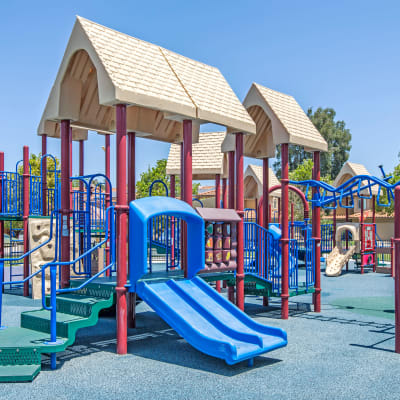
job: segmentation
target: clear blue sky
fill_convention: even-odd
[[[0,97],[2,132],[1,148],[6,154],[6,168],[13,169],[16,161],[22,157],[22,145],[28,144],[32,152],[40,152],[40,138],[36,136],[36,130],[75,20],[75,15],[79,15],[128,34],[160,45],[189,57],[219,67],[239,98],[243,99],[253,81],[294,96],[303,108],[332,107],[337,111],[337,118],[345,121],[353,136],[350,160],[365,164],[371,173],[379,175],[377,165],[382,163],[389,172],[397,162],[400,149],[400,3],[396,1],[275,1],[268,0],[247,2],[215,0],[211,1],[83,1],[29,1],[2,2],[1,8],[2,14],[0,51],[2,55],[0,65],[1,88]],[[138,174],[168,153],[168,145],[143,139],[138,141],[137,154]],[[102,136],[91,133],[86,154],[86,172],[91,173],[103,170]],[[58,155],[60,143],[57,139],[49,139],[49,151]],[[77,171],[77,149],[75,145],[75,174]]]

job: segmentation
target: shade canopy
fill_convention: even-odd
[[[209,180],[214,179],[216,174],[220,174],[222,178],[227,176],[227,156],[221,152],[221,145],[227,132],[211,132],[203,133],[203,132],[199,134],[199,142],[192,145],[192,175],[194,180]],[[180,171],[181,149],[180,145],[172,144],[170,148],[166,170],[167,175],[180,175]]]
[[[144,136],[168,142],[182,142],[182,120],[189,119],[193,121],[194,140],[196,141],[200,123],[210,122],[225,126],[229,132],[255,133],[255,124],[218,69],[190,59],[158,46],[116,31],[78,16],[42,117],[38,130],[39,135],[59,136],[58,123],[65,118],[71,120],[73,127],[93,130],[102,133],[115,133],[115,113],[113,106],[120,103],[127,104],[127,130],[136,132],[138,136]]]
[[[245,137],[244,144],[244,155],[248,157],[258,158],[275,157],[275,146],[285,143],[303,146],[306,150],[313,151],[327,151],[327,143],[297,102],[292,96],[278,92],[255,83],[253,83],[243,103],[256,124],[256,135]],[[223,144],[222,150],[225,152],[234,150],[235,143],[233,135],[228,135]]]
[[[260,199],[263,194],[263,166],[253,165],[250,164],[246,169],[244,175],[244,197],[247,199]],[[270,167],[269,170],[269,187],[280,185],[280,181],[279,181],[274,173]],[[272,195],[276,197],[281,197],[281,190],[275,190]]]

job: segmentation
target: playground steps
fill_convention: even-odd
[[[43,309],[24,312],[21,315],[21,327],[10,327],[0,331],[0,382],[28,382],[33,380],[41,370],[41,353],[61,352],[74,343],[77,330],[86,327],[94,326],[98,321],[100,311],[111,307],[115,304],[114,287],[110,285],[90,284],[76,292],[57,295],[57,328],[58,342],[55,346],[44,343],[50,339],[50,311]],[[71,286],[76,287],[79,283],[72,282]],[[48,297],[45,302],[49,304]]]

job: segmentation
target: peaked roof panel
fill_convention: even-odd
[[[338,187],[346,181],[351,177],[359,175],[371,175],[367,169],[364,165],[359,163],[355,163],[347,161],[342,167],[335,179],[333,186]],[[378,194],[378,188],[376,185],[371,188],[373,196]],[[367,193],[367,189],[361,192],[365,195]]]
[[[281,93],[265,87],[256,83],[253,83],[243,103],[248,111],[253,107],[259,107],[264,111],[266,119],[271,121],[272,125],[273,146],[285,143],[299,145],[311,150],[327,151],[327,143],[297,102],[292,96]],[[272,155],[274,149],[262,149],[261,153]],[[259,149],[254,148],[252,157],[258,157]],[[255,141],[256,137],[247,139],[249,141]],[[259,120],[266,125],[267,121]],[[258,136],[259,132],[255,135]]]
[[[217,173],[224,177],[225,172],[224,167],[224,155],[221,151],[221,144],[226,134],[225,132],[208,132],[199,134],[199,142],[192,145],[192,169],[193,179],[214,179]],[[180,160],[181,146],[177,144],[171,144],[167,162],[166,173],[169,175],[180,175]]]
[[[62,119],[77,121],[79,126],[85,127],[85,115],[98,116],[100,106],[110,106],[120,103],[136,106],[164,113],[161,118],[177,121],[191,119],[201,123],[211,122],[225,126],[231,132],[255,133],[255,124],[218,69],[187,58],[158,46],[116,31],[78,16],[42,118],[38,134],[45,134],[46,121],[58,121]],[[88,73],[97,72],[98,100],[91,112],[88,111],[94,97],[90,98],[83,114],[79,108],[81,97],[88,94],[83,87],[85,83],[68,69],[75,54],[80,51],[87,53],[93,66]],[[101,121],[95,123],[91,120],[86,126],[107,132],[114,129],[108,116],[108,124]],[[63,92],[70,96],[69,100],[63,102]],[[91,93],[97,93],[96,88],[91,87]],[[159,115],[154,115],[150,118],[160,119]]]

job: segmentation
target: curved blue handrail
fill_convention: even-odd
[[[161,183],[164,187],[166,193],[166,197],[170,196],[169,195],[168,188],[165,182],[159,179],[152,182],[149,188],[149,196],[153,196],[152,195],[153,186],[158,183]]]
[[[400,185],[400,181],[393,184],[391,184],[386,181],[370,175],[357,175],[337,187],[331,185],[321,181],[312,180],[294,181],[290,181],[291,184],[297,185],[306,186],[306,193],[308,193],[310,187],[319,189],[310,201],[316,206],[320,206],[326,208],[334,201],[336,209],[337,205],[337,195],[339,195],[339,203],[342,208],[351,208],[354,204],[354,194],[361,198],[372,198],[372,187],[378,184],[377,204],[380,206],[387,207],[391,205],[394,198],[393,188]],[[386,190],[388,202],[386,203],[381,202],[382,190]],[[343,203],[343,199],[350,196],[352,200],[352,204],[346,206]],[[368,195],[361,194],[364,190],[368,190]],[[333,193],[328,197],[327,192]],[[320,190],[324,190],[322,196]]]
[[[203,202],[199,199],[195,198],[192,198],[192,203],[194,202],[198,202],[200,205],[202,209],[204,206]]]

